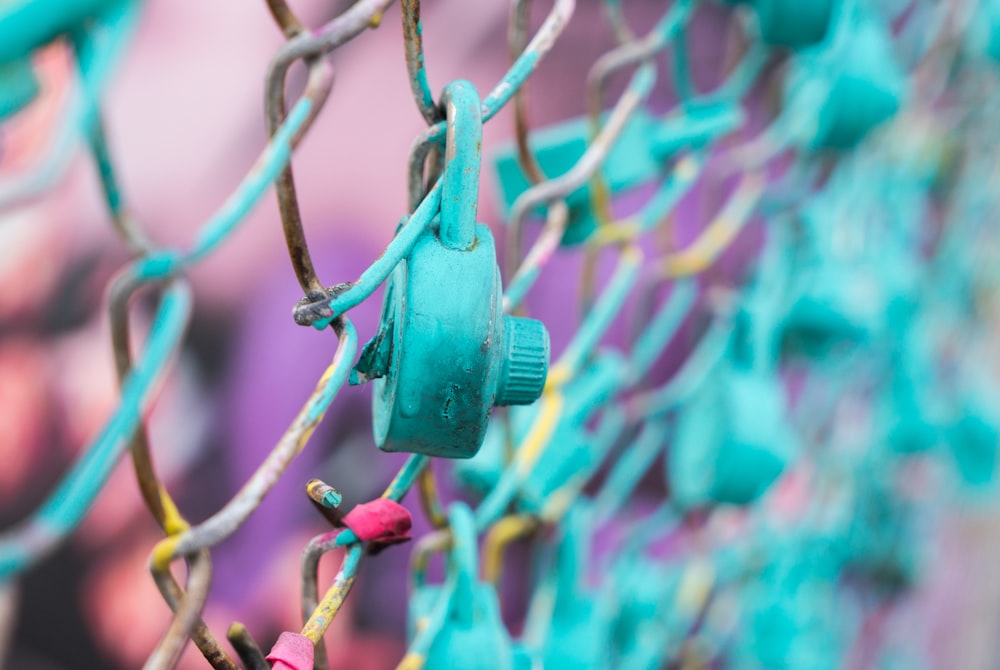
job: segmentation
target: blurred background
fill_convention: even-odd
[[[11,525],[37,508],[116,406],[117,396],[104,287],[130,256],[109,223],[92,162],[77,148],[70,168],[52,192],[0,215],[0,528]],[[275,199],[268,194],[229,241],[192,271],[195,311],[182,349],[149,417],[151,443],[163,477],[189,519],[204,519],[228,499],[273,446],[302,404],[336,347],[333,334],[296,326],[290,312],[301,294],[287,260]],[[107,132],[128,205],[143,230],[161,246],[184,246],[241,179],[264,145],[263,79],[269,60],[284,41],[262,1],[146,0],[136,33],[112,79],[103,105]],[[300,203],[315,262],[325,282],[352,280],[383,250],[406,208],[406,156],[425,124],[411,100],[396,6],[380,25],[335,52],[336,79],[332,96],[294,159]],[[128,463],[123,460],[72,540],[24,577],[15,611],[0,613],[13,621],[5,667],[43,670],[140,667],[171,618],[148,573],[147,559],[161,533],[143,506]],[[404,459],[375,449],[371,436],[369,389],[345,386],[312,441],[246,525],[214,551],[214,582],[204,619],[218,632],[239,619],[268,647],[280,631],[299,628],[299,556],[306,541],[328,528],[303,493],[304,482],[316,476],[336,485],[351,505],[378,496]],[[907,593],[867,624],[937,668],[1000,668],[1000,518],[990,464],[983,486],[940,501],[916,523],[919,575]],[[364,566],[356,588],[327,636],[332,668],[391,669],[405,652],[408,545],[379,554]],[[423,7],[424,42],[432,90],[460,77],[487,91],[509,65],[507,41],[508,2],[433,0]],[[531,126],[545,126],[585,113],[586,72],[615,43],[599,1],[581,0],[569,26],[528,84]],[[30,107],[0,127],[0,178],[28,166],[57,122],[73,67],[67,48],[57,43],[35,57],[43,93]],[[532,298],[532,312],[549,326],[557,353],[579,324],[573,296],[578,260],[558,258]],[[706,2],[698,9],[690,56],[695,75],[709,82],[724,68],[723,36],[740,27],[731,7]],[[751,129],[761,129],[777,115],[784,61],[777,56],[751,95]],[[760,222],[749,226],[713,270],[716,281],[736,283],[761,242]],[[917,457],[902,476],[902,488],[914,499],[952,473],[939,459]],[[809,497],[807,462],[786,471],[773,504],[793,508]],[[498,194],[485,159],[478,218],[498,232],[503,226]],[[513,138],[512,112],[507,108],[485,127],[485,158]],[[647,0],[624,2],[629,22],[640,32],[659,19],[666,3]],[[698,230],[713,202],[701,193],[680,205],[681,230]],[[319,26],[343,9],[344,2],[301,2],[292,4],[309,25]],[[363,343],[376,333],[380,293],[351,313]],[[689,326],[657,369],[661,380],[676,367],[699,333]],[[676,99],[667,76],[662,76],[648,106],[662,112]],[[324,558],[319,583],[328,583],[341,559],[336,552]],[[978,319],[994,333],[993,297],[986,295]],[[845,667],[881,667],[860,653],[846,655]],[[189,645],[180,668],[205,667],[198,651]],[[649,476],[641,485],[657,496],[665,489],[662,477]],[[628,324],[614,324],[608,341],[624,342]],[[140,332],[148,326],[151,305],[137,305]],[[290,92],[304,86],[304,69],[293,69]],[[523,587],[507,579],[508,597],[524,600]],[[613,101],[628,81],[614,79],[606,99]],[[416,512],[414,536],[427,532],[427,522]],[[533,12],[532,26],[539,25],[549,3]],[[947,132],[946,112],[935,132]],[[896,132],[920,132],[913,123]]]

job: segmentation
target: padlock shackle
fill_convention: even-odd
[[[447,123],[439,236],[441,244],[449,249],[465,251],[473,247],[476,240],[476,226],[482,150],[482,109],[479,94],[470,82],[457,79],[446,86],[441,97],[441,103],[445,108]]]

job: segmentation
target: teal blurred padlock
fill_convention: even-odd
[[[819,43],[825,39],[834,20],[839,0],[719,0],[722,4],[735,5],[750,5],[756,15],[761,38],[764,43],[774,46],[783,46],[795,49],[804,48]]]
[[[933,325],[926,320],[909,320],[898,322],[902,331],[902,346],[894,353],[890,378],[879,400],[876,418],[880,423],[888,445],[895,452],[901,454],[913,454],[926,453],[941,443],[948,418],[947,400],[940,391],[941,381],[936,371],[939,354],[935,347]]]
[[[985,491],[996,481],[998,464],[1000,456],[1000,419],[997,414],[997,394],[993,392],[984,392],[980,389],[978,393],[970,393],[959,406],[958,415],[944,431],[944,439],[951,451],[960,481],[966,486],[976,490]]]
[[[784,246],[777,231],[769,235],[761,265],[767,269],[759,274],[756,285],[747,293],[746,304],[737,316],[736,334],[730,345],[729,356],[711,375],[708,381],[678,413],[673,440],[665,462],[672,500],[683,509],[715,503],[745,505],[759,498],[781,474],[794,452],[795,441],[787,417],[785,391],[777,372],[777,329],[784,306]]]
[[[837,13],[838,0],[749,0],[757,17],[761,38],[766,44],[799,49],[818,44],[826,38]]]
[[[745,505],[759,498],[783,471],[793,452],[793,442],[785,415],[785,400],[782,387],[769,375],[727,367],[716,374],[678,415],[674,441],[668,449],[667,472],[672,499],[683,509],[713,504]]]
[[[423,584],[423,575],[419,575],[410,603],[409,634],[411,642],[409,657],[423,659],[423,666],[428,670],[459,668],[474,670],[529,670],[523,665],[527,656],[524,652],[515,653],[514,646],[500,616],[497,593],[493,586],[479,581],[477,538],[473,513],[465,503],[453,503],[449,509],[449,522],[452,535],[452,546],[448,557],[446,583],[440,586]]]
[[[696,101],[681,110],[662,118],[657,118],[640,109],[634,113],[608,154],[600,172],[611,194],[618,195],[657,178],[662,174],[668,161],[682,150],[697,150],[739,127],[745,121],[742,109],[734,103],[700,103]],[[591,126],[587,117],[580,117],[531,134],[529,143],[543,172],[550,178],[561,176],[570,170],[584,154],[591,139]],[[508,216],[516,200],[531,186],[519,163],[515,144],[502,146],[494,160],[504,217]],[[571,245],[585,241],[599,224],[591,204],[591,187],[589,183],[570,193],[566,200],[569,210],[569,221],[562,244]]]
[[[809,121],[803,125],[809,128],[797,141],[812,150],[853,148],[874,129],[893,117],[901,106],[906,90],[906,78],[894,55],[887,27],[859,10],[854,10],[839,18],[833,38],[816,49],[798,54],[794,59],[787,79],[786,106],[794,117]],[[813,4],[805,2],[800,4],[805,7]]]
[[[781,326],[786,349],[821,359],[837,348],[849,347],[876,340],[889,332],[889,324],[897,324],[906,318],[919,291],[917,258],[896,239],[885,239],[875,246],[867,237],[870,231],[864,227],[867,216],[852,205],[859,195],[841,187],[844,177],[838,174],[833,177],[824,192],[815,197],[802,213],[803,241],[795,251],[795,278],[790,307]],[[855,174],[844,171],[845,178],[871,179],[871,175]]]
[[[540,395],[548,372],[549,342],[546,328],[537,320],[503,315],[502,291],[493,238],[487,226],[476,223],[482,126],[479,96],[471,84],[460,81],[447,85],[443,98],[448,120],[442,203],[437,230],[430,230],[419,239],[408,256],[394,270],[387,285],[379,332],[363,351],[351,383],[375,380],[373,398],[374,437],[380,449],[454,458],[470,458],[481,448],[493,406],[532,404]]]
[[[862,466],[854,480],[853,503],[847,528],[841,541],[844,551],[844,570],[859,574],[870,580],[884,595],[896,595],[915,582],[918,569],[917,552],[918,540],[912,521],[912,505],[903,499],[898,491],[892,489],[892,478],[895,468],[895,459],[880,462],[876,458]]]
[[[844,614],[837,610],[835,575],[813,574],[808,557],[800,555],[788,558],[781,567],[773,566],[741,592],[740,599],[746,609],[746,624],[734,649],[736,667],[761,668],[809,668],[815,670],[833,670],[842,667],[844,649],[843,630],[846,626]],[[800,565],[787,565],[799,559]]]
[[[612,638],[616,667],[638,670],[656,670],[663,667],[666,662],[680,646],[688,622],[678,615],[675,604],[681,578],[676,566],[663,565],[640,556],[625,555],[614,566],[605,591],[614,591],[608,596],[617,606],[612,630]]]
[[[536,594],[528,615],[528,621],[544,619],[545,636],[540,650],[541,667],[601,670],[610,666],[611,654],[611,634],[614,612],[607,601],[598,597],[596,590],[587,585],[593,512],[583,500],[569,509],[562,525],[563,534],[555,550],[555,558]]]
[[[596,414],[612,400],[625,383],[628,370],[626,361],[618,352],[605,350],[599,353],[585,370],[565,390],[566,397],[563,415],[547,449],[543,451],[522,484],[519,493],[519,510],[538,513],[551,501],[550,496],[579,474],[593,472],[603,459],[607,449],[611,447],[610,441],[601,439],[595,431],[587,428]]]

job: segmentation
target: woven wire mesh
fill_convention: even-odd
[[[360,570],[409,572],[409,584],[363,594],[372,619],[409,617],[405,641],[387,645],[402,667],[920,667],[977,662],[975,621],[996,610],[935,596],[914,604],[950,568],[934,547],[985,548],[964,510],[993,496],[999,423],[992,364],[996,66],[1000,13],[988,2],[756,2],[734,7],[692,0],[578,7],[569,0],[534,9],[524,0],[494,15],[485,34],[509,53],[510,64],[476,105],[487,135],[504,122],[515,138],[485,155],[479,185],[496,206],[494,234],[503,250],[503,312],[539,319],[549,327],[553,355],[543,391],[532,405],[495,409],[482,447],[469,437],[472,459],[381,456],[400,468],[374,501],[371,449],[370,429],[332,432],[332,461],[311,460],[307,492],[268,514],[259,508],[275,486],[304,488],[285,474],[329,411],[354,412],[365,392],[348,385],[380,374],[377,337],[364,351],[355,328],[375,334],[380,288],[400,266],[416,272],[415,247],[445,236],[452,162],[478,166],[480,147],[452,145],[461,86],[440,97],[429,86],[434,41],[423,35],[419,1],[362,0],[339,7],[329,21],[302,21],[280,0],[266,6],[286,39],[264,71],[266,146],[234,190],[193,233],[180,240],[147,226],[124,188],[101,112],[115,69],[143,18],[136,2],[81,2],[32,16],[15,3],[0,7],[0,35],[24,35],[4,56],[0,93],[11,130],[4,134],[0,207],[16,226],[60,183],[79,147],[91,158],[122,262],[108,282],[106,303],[119,397],[61,481],[28,498],[31,509],[0,535],[0,623],[15,624],[19,580],[48,556],[59,556],[127,452],[145,505],[162,532],[148,556],[154,583],[174,615],[146,649],[147,668],[174,667],[191,641],[212,667],[369,667],[359,645],[323,636],[350,596]],[[184,342],[221,318],[200,312],[190,278],[224,254],[271,187],[301,295],[286,328],[306,327],[302,348],[332,352],[311,395],[287,388],[265,388],[265,396],[302,396],[272,451],[237,456],[240,481],[221,496],[204,430],[166,478],[155,466],[147,423],[160,389],[187,389],[189,416],[208,392],[164,380],[187,360]],[[414,104],[426,124],[394,171],[406,175],[404,216],[383,253],[361,258],[345,241],[331,256],[358,267],[351,277],[306,242],[317,216],[299,205],[289,161],[312,145],[310,130],[340,103],[334,68],[380,79],[374,64],[335,51],[389,32],[394,14],[402,14],[402,49]],[[234,624],[225,633],[210,611],[213,580],[250,591],[256,562],[296,509],[318,508],[300,568],[279,597],[303,619],[264,656],[279,631]],[[71,287],[50,285],[39,306],[10,308],[6,318],[65,332],[80,327]],[[36,143],[28,106],[36,75],[51,86],[59,53],[71,66],[45,101],[58,114]],[[928,635],[941,610],[963,612],[959,652]],[[189,479],[208,489],[208,506],[191,516],[171,497]],[[212,564],[256,511],[269,528]],[[577,92],[544,129],[529,120],[563,89]],[[374,126],[336,130],[363,136],[364,151],[377,155],[385,136]],[[352,100],[387,124],[376,86],[369,100]],[[339,554],[336,574],[316,580],[321,555]],[[601,28],[607,50],[594,55],[589,33],[578,25]],[[255,351],[290,366],[295,359],[262,343]],[[82,267],[71,278],[89,282],[109,274]],[[351,162],[336,146],[317,146],[330,160]],[[458,25],[450,39],[473,41]],[[257,295],[239,308],[263,309]],[[556,122],[568,108],[584,116]],[[472,290],[455,275],[454,292]]]

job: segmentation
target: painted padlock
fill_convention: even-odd
[[[722,4],[733,5],[751,5],[756,15],[761,39],[766,44],[798,49],[810,46],[822,41],[827,36],[839,0],[719,0]]]
[[[502,313],[502,290],[493,237],[487,226],[476,223],[482,131],[480,99],[470,82],[456,81],[447,86],[442,98],[448,122],[441,209],[437,231],[427,231],[389,278],[379,332],[362,353],[353,383],[374,379],[373,410],[374,437],[378,446],[385,451],[418,453],[449,458],[470,458],[482,445],[492,407],[531,404],[540,396],[548,372],[549,340],[544,324],[536,320],[509,316]]]
[[[781,325],[785,349],[810,357],[825,358],[833,349],[873,341],[883,336],[893,324],[905,318],[918,291],[916,257],[893,238],[880,239],[878,244],[866,243],[865,218],[851,206],[859,200],[858,192],[844,189],[842,177],[872,179],[846,172],[834,174],[825,191],[817,196],[801,213],[805,242],[796,252],[793,298]]]
[[[751,3],[757,16],[761,38],[766,44],[799,49],[819,43],[825,39],[833,22],[838,0],[755,0]]]
[[[588,577],[593,528],[593,509],[582,500],[569,509],[563,527],[563,535],[556,548],[553,562],[531,604],[527,621],[546,621],[547,629],[541,650],[541,668],[566,668],[599,670],[611,666],[612,630],[617,603],[605,598],[600,598],[598,592],[588,584]]]
[[[523,670],[525,656],[515,651],[515,646],[501,618],[498,595],[493,585],[479,580],[477,575],[479,563],[474,514],[465,503],[453,503],[449,509],[449,524],[453,537],[446,568],[446,582],[442,585],[427,585],[422,570],[415,575],[415,589],[410,601],[409,616],[410,658],[423,658],[422,667],[431,670],[442,670],[446,668],[463,668],[471,670]]]
[[[836,34],[821,48],[796,56],[790,71],[786,93],[787,103],[797,117],[815,119],[808,132],[797,140],[810,149],[849,149],[855,146],[873,130],[896,115],[906,91],[906,79],[894,55],[889,29],[873,17],[856,10],[838,19]]]
[[[740,106],[728,103],[701,103],[693,102],[678,112],[659,119],[640,109],[634,113],[611,148],[601,168],[601,173],[611,194],[618,195],[661,177],[669,160],[685,149],[700,149],[742,125],[744,118]],[[570,171],[582,157],[590,144],[593,132],[589,118],[579,117],[533,133],[530,142],[537,161],[543,172],[550,177],[559,177]],[[520,165],[516,145],[508,144],[501,148],[494,161],[504,216],[509,214],[516,201],[531,185]],[[598,226],[597,217],[591,206],[591,186],[589,182],[566,196],[570,219],[561,243],[568,246],[584,242]]]

